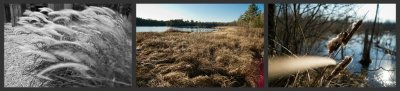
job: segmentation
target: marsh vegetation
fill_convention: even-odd
[[[213,32],[194,32],[190,33],[184,32],[163,32],[159,33],[155,32],[138,32],[136,40],[137,44],[137,65],[136,63],[137,71],[137,82],[140,87],[255,87],[257,84],[257,72],[258,66],[261,62],[260,57],[263,53],[263,29],[248,29],[236,27],[229,27],[222,30],[218,30]]]
[[[384,22],[380,21],[382,17],[377,14],[385,12],[378,12],[380,4],[374,4],[375,10],[368,13],[363,13],[357,12],[358,6],[353,4],[269,4],[269,9],[268,44],[268,57],[275,60],[269,60],[269,66],[274,65],[278,65],[276,69],[289,70],[295,67],[289,67],[290,62],[284,60],[299,61],[303,64],[295,65],[305,69],[289,72],[277,78],[270,78],[269,87],[395,87],[396,79],[395,70],[396,38],[393,34],[395,29],[395,22],[388,21]],[[309,62],[302,57],[313,56],[329,58],[319,60],[309,59],[315,62]],[[374,17],[368,19],[364,17],[372,13]],[[330,59],[335,60],[337,64],[331,64],[330,61],[325,61]],[[276,59],[284,57],[288,59]],[[345,60],[353,60],[349,62]],[[346,64],[345,67],[341,65]]]
[[[206,32],[180,30],[180,28],[170,28],[155,32],[150,32],[144,31],[136,32],[136,58],[137,62],[135,67],[137,67],[136,76],[138,87],[173,87],[177,88],[194,87],[263,87],[263,64],[262,64],[264,52],[264,35],[263,22],[258,22],[261,16],[262,12],[258,10],[255,4],[251,4],[249,9],[247,11],[237,22],[219,23],[215,25],[211,22],[205,22],[196,24],[196,22],[190,21],[186,22],[192,27],[205,28],[202,24],[207,25],[212,27],[212,31],[204,31]],[[223,26],[227,24],[232,26]],[[180,27],[178,26],[169,26],[172,27]],[[164,21],[157,21],[162,23]],[[254,25],[257,23],[261,25]]]

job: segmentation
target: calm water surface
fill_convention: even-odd
[[[136,28],[136,32],[163,32],[170,28],[182,31],[195,32],[209,32],[214,31],[217,29],[211,28],[204,28],[188,27],[183,28],[181,27],[177,27],[161,26],[137,26]]]
[[[362,59],[363,45],[364,34],[358,34],[353,36],[352,38],[343,50],[343,53],[339,52],[335,57],[338,63],[342,58],[343,60],[342,55],[345,56],[352,56],[353,60],[351,64],[348,67],[349,71],[353,73],[358,74],[362,74],[367,76],[368,83],[370,87],[396,87],[396,71],[392,71],[396,69],[395,51],[396,49],[396,36],[392,33],[386,33],[378,37],[380,38],[378,39],[374,39],[374,43],[372,44],[372,48],[370,52],[370,55],[372,62],[367,68],[371,71],[364,72],[361,70],[363,69],[362,65],[358,62]],[[328,54],[326,47],[327,41],[329,40],[324,40],[314,45],[319,50],[317,50],[311,54],[317,54],[321,56],[327,56]],[[335,37],[336,36],[332,36],[328,39]],[[375,41],[380,41],[376,43],[375,42]],[[387,50],[392,50],[390,51]],[[371,70],[376,70],[374,71]]]

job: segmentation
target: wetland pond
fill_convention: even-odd
[[[351,56],[353,59],[352,63],[347,67],[351,73],[356,74],[362,75],[367,77],[369,87],[396,87],[396,60],[395,56],[396,44],[396,37],[394,33],[387,32],[378,36],[374,36],[374,41],[371,45],[370,56],[372,62],[371,62],[369,66],[363,66],[359,62],[362,58],[363,49],[364,43],[364,34],[355,34],[345,47],[340,51],[338,53],[334,52],[335,54],[335,59],[338,63],[345,56]],[[321,56],[327,56],[328,54],[326,46],[328,40],[326,39],[316,43],[313,47],[318,49],[310,53],[315,54]],[[330,39],[337,36],[330,36],[329,39]]]
[[[136,32],[163,32],[170,28],[173,29],[181,31],[194,32],[209,32],[217,30],[214,28],[209,28],[193,27],[178,27],[162,26],[137,26],[136,28]]]

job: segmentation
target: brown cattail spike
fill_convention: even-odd
[[[332,52],[337,50],[340,46],[341,42],[341,37],[340,39],[338,35],[337,37],[333,38],[332,39],[328,41],[328,45],[327,46],[329,54],[333,53]]]
[[[350,30],[346,31],[348,34],[343,40],[343,43],[344,45],[348,43],[348,42],[351,38],[355,32],[356,31],[359,29],[363,21],[361,20],[357,22],[352,24],[351,30],[349,31]]]
[[[328,40],[328,44],[327,46],[329,54],[333,53],[332,52],[337,50],[340,46],[341,45],[345,46],[351,38],[355,32],[357,30],[358,30],[362,23],[362,20],[359,21],[353,24],[352,25],[349,29],[349,30],[338,34],[335,38],[332,38],[329,42]]]
[[[334,78],[342,71],[352,62],[352,57],[348,56],[346,56],[343,60],[343,61],[338,64],[326,80],[327,80],[327,84],[324,86],[328,86],[333,78]]]

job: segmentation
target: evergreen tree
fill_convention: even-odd
[[[256,5],[257,4],[251,4],[243,15],[241,15],[238,21],[238,25],[240,26],[249,27],[263,27],[263,15],[262,15],[260,10],[259,9]]]

